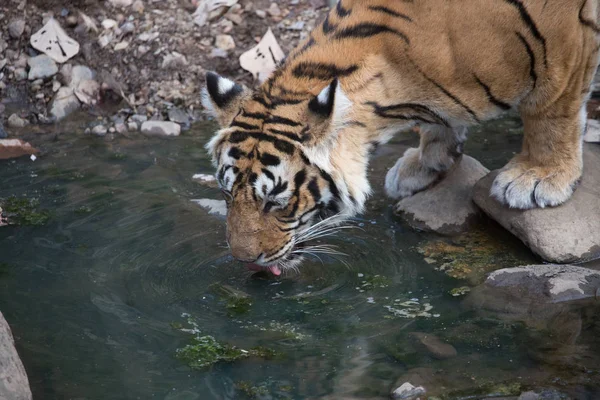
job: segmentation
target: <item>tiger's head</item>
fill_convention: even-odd
[[[340,113],[344,113],[344,102],[348,102],[335,81],[329,83],[315,94],[295,92],[271,87],[268,82],[254,91],[210,71],[206,77],[206,87],[203,92],[202,103],[214,116],[221,128],[206,146],[217,170],[216,178],[228,205],[227,222],[227,241],[234,258],[246,264],[249,268],[269,270],[276,275],[287,269],[296,267],[301,261],[306,241],[326,234],[337,221],[361,211],[364,203],[362,193],[357,200],[339,171],[339,165],[332,165],[332,153],[338,144],[335,132],[339,129]]]

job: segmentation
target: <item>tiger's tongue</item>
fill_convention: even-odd
[[[273,266],[264,267],[257,264],[246,264],[247,268],[254,271],[261,271],[266,269],[270,271],[273,275],[277,276],[281,276],[281,271],[279,267],[275,265]]]

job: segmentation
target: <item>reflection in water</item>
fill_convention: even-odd
[[[200,128],[174,141],[122,139],[109,143],[89,138],[65,136],[46,146],[46,154],[34,163],[27,159],[0,164],[0,197],[40,198],[40,206],[50,212],[50,222],[40,227],[0,227],[0,307],[11,324],[37,399],[234,399],[252,396],[265,399],[343,398],[352,399],[387,398],[390,389],[406,381],[426,387],[431,395],[446,395],[455,398],[498,393],[508,395],[531,388],[552,387],[580,398],[599,398],[600,327],[595,317],[599,307],[592,302],[554,308],[519,305],[516,299],[503,299],[503,308],[476,291],[463,296],[492,267],[500,268],[534,261],[528,251],[496,226],[482,226],[475,243],[414,232],[395,218],[380,190],[385,170],[416,137],[406,136],[384,148],[373,166],[372,180],[377,192],[368,205],[368,212],[355,222],[363,228],[331,239],[347,255],[346,263],[327,258],[307,262],[299,275],[289,275],[277,280],[249,273],[231,260],[226,247],[223,217],[195,205],[191,199],[221,199],[217,189],[193,182],[195,173],[211,174],[212,168],[202,146],[213,129]],[[271,359],[250,357],[231,363],[218,363],[204,370],[193,370],[175,357],[177,349],[190,344],[190,333],[182,330],[187,312],[193,318],[200,333],[243,350],[261,346],[282,355]],[[520,145],[519,124],[508,118],[475,132],[466,149],[490,168],[500,167]],[[480,243],[503,243],[502,254],[471,275],[453,277],[436,270],[447,255],[425,256],[422,249],[461,247],[479,260],[486,255],[476,246]],[[457,352],[441,358],[435,343],[450,344]],[[460,265],[472,271],[476,264],[461,256]],[[483,134],[492,130],[507,131],[509,136]],[[436,338],[424,345],[423,335]]]

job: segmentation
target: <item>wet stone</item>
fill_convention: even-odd
[[[447,343],[442,342],[439,338],[434,335],[421,332],[411,332],[410,335],[417,339],[427,350],[431,356],[437,359],[447,359],[451,358],[456,357],[458,353],[455,348],[451,345]]]
[[[467,231],[480,212],[472,201],[472,190],[474,185],[490,171],[472,157],[464,155],[460,163],[453,168],[443,180],[433,187],[401,200],[396,204],[395,212],[403,216],[411,226],[415,228],[445,234],[455,234]]]
[[[190,119],[187,113],[180,109],[181,108],[173,107],[168,112],[168,117],[170,121],[180,124],[185,125],[189,124]]]
[[[16,350],[12,333],[8,324],[0,311],[0,399],[23,400],[31,400],[32,396],[27,375],[22,363]]]
[[[393,399],[404,400],[415,400],[424,395],[426,392],[425,388],[421,387],[422,386],[417,387],[413,386],[410,382],[406,382],[392,392],[391,396]]]
[[[535,253],[547,261],[559,263],[569,263],[593,260],[600,257],[600,218],[591,217],[600,215],[600,193],[598,189],[600,185],[600,146],[596,144],[584,144],[584,172],[581,182],[570,199],[563,205],[551,208],[524,210],[509,209],[492,198],[489,193],[497,171],[491,173],[478,182],[475,186],[473,197],[476,204],[488,215],[499,223],[522,241]]]

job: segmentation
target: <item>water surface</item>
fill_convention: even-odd
[[[330,258],[307,261],[301,272],[274,279],[251,274],[230,258],[224,239],[224,220],[195,205],[191,199],[221,199],[217,190],[191,181],[192,174],[213,172],[203,146],[215,127],[201,124],[176,140],[122,138],[109,142],[68,132],[41,146],[45,154],[33,163],[27,158],[0,163],[0,199],[12,196],[40,199],[40,206],[52,214],[45,226],[0,227],[0,308],[11,325],[29,376],[35,399],[242,399],[252,395],[262,399],[349,398],[386,398],[398,380],[430,379],[430,393],[459,399],[477,395],[512,394],[530,387],[554,387],[577,398],[600,398],[600,325],[594,320],[598,306],[580,306],[575,316],[569,315],[560,325],[580,327],[575,344],[557,350],[546,325],[533,326],[467,307],[455,289],[479,283],[487,270],[537,261],[527,249],[493,223],[485,223],[467,239],[445,239],[410,229],[395,216],[381,189],[384,172],[405,149],[419,142],[414,133],[401,136],[377,155],[371,173],[376,192],[365,214],[354,223],[361,228],[341,234],[330,240],[349,256],[341,260]],[[251,358],[196,371],[175,357],[176,351],[190,343],[192,336],[185,328],[193,328],[244,350],[260,345],[278,353],[274,359]],[[490,169],[502,166],[520,147],[520,123],[509,117],[473,131],[466,150]],[[462,260],[472,271],[459,271],[460,280],[436,269],[453,259],[437,251],[450,241],[467,253],[490,254],[485,266]],[[440,360],[416,340],[414,332],[432,334],[455,347],[458,356]],[[217,288],[220,284],[246,294],[249,306],[237,311]]]

